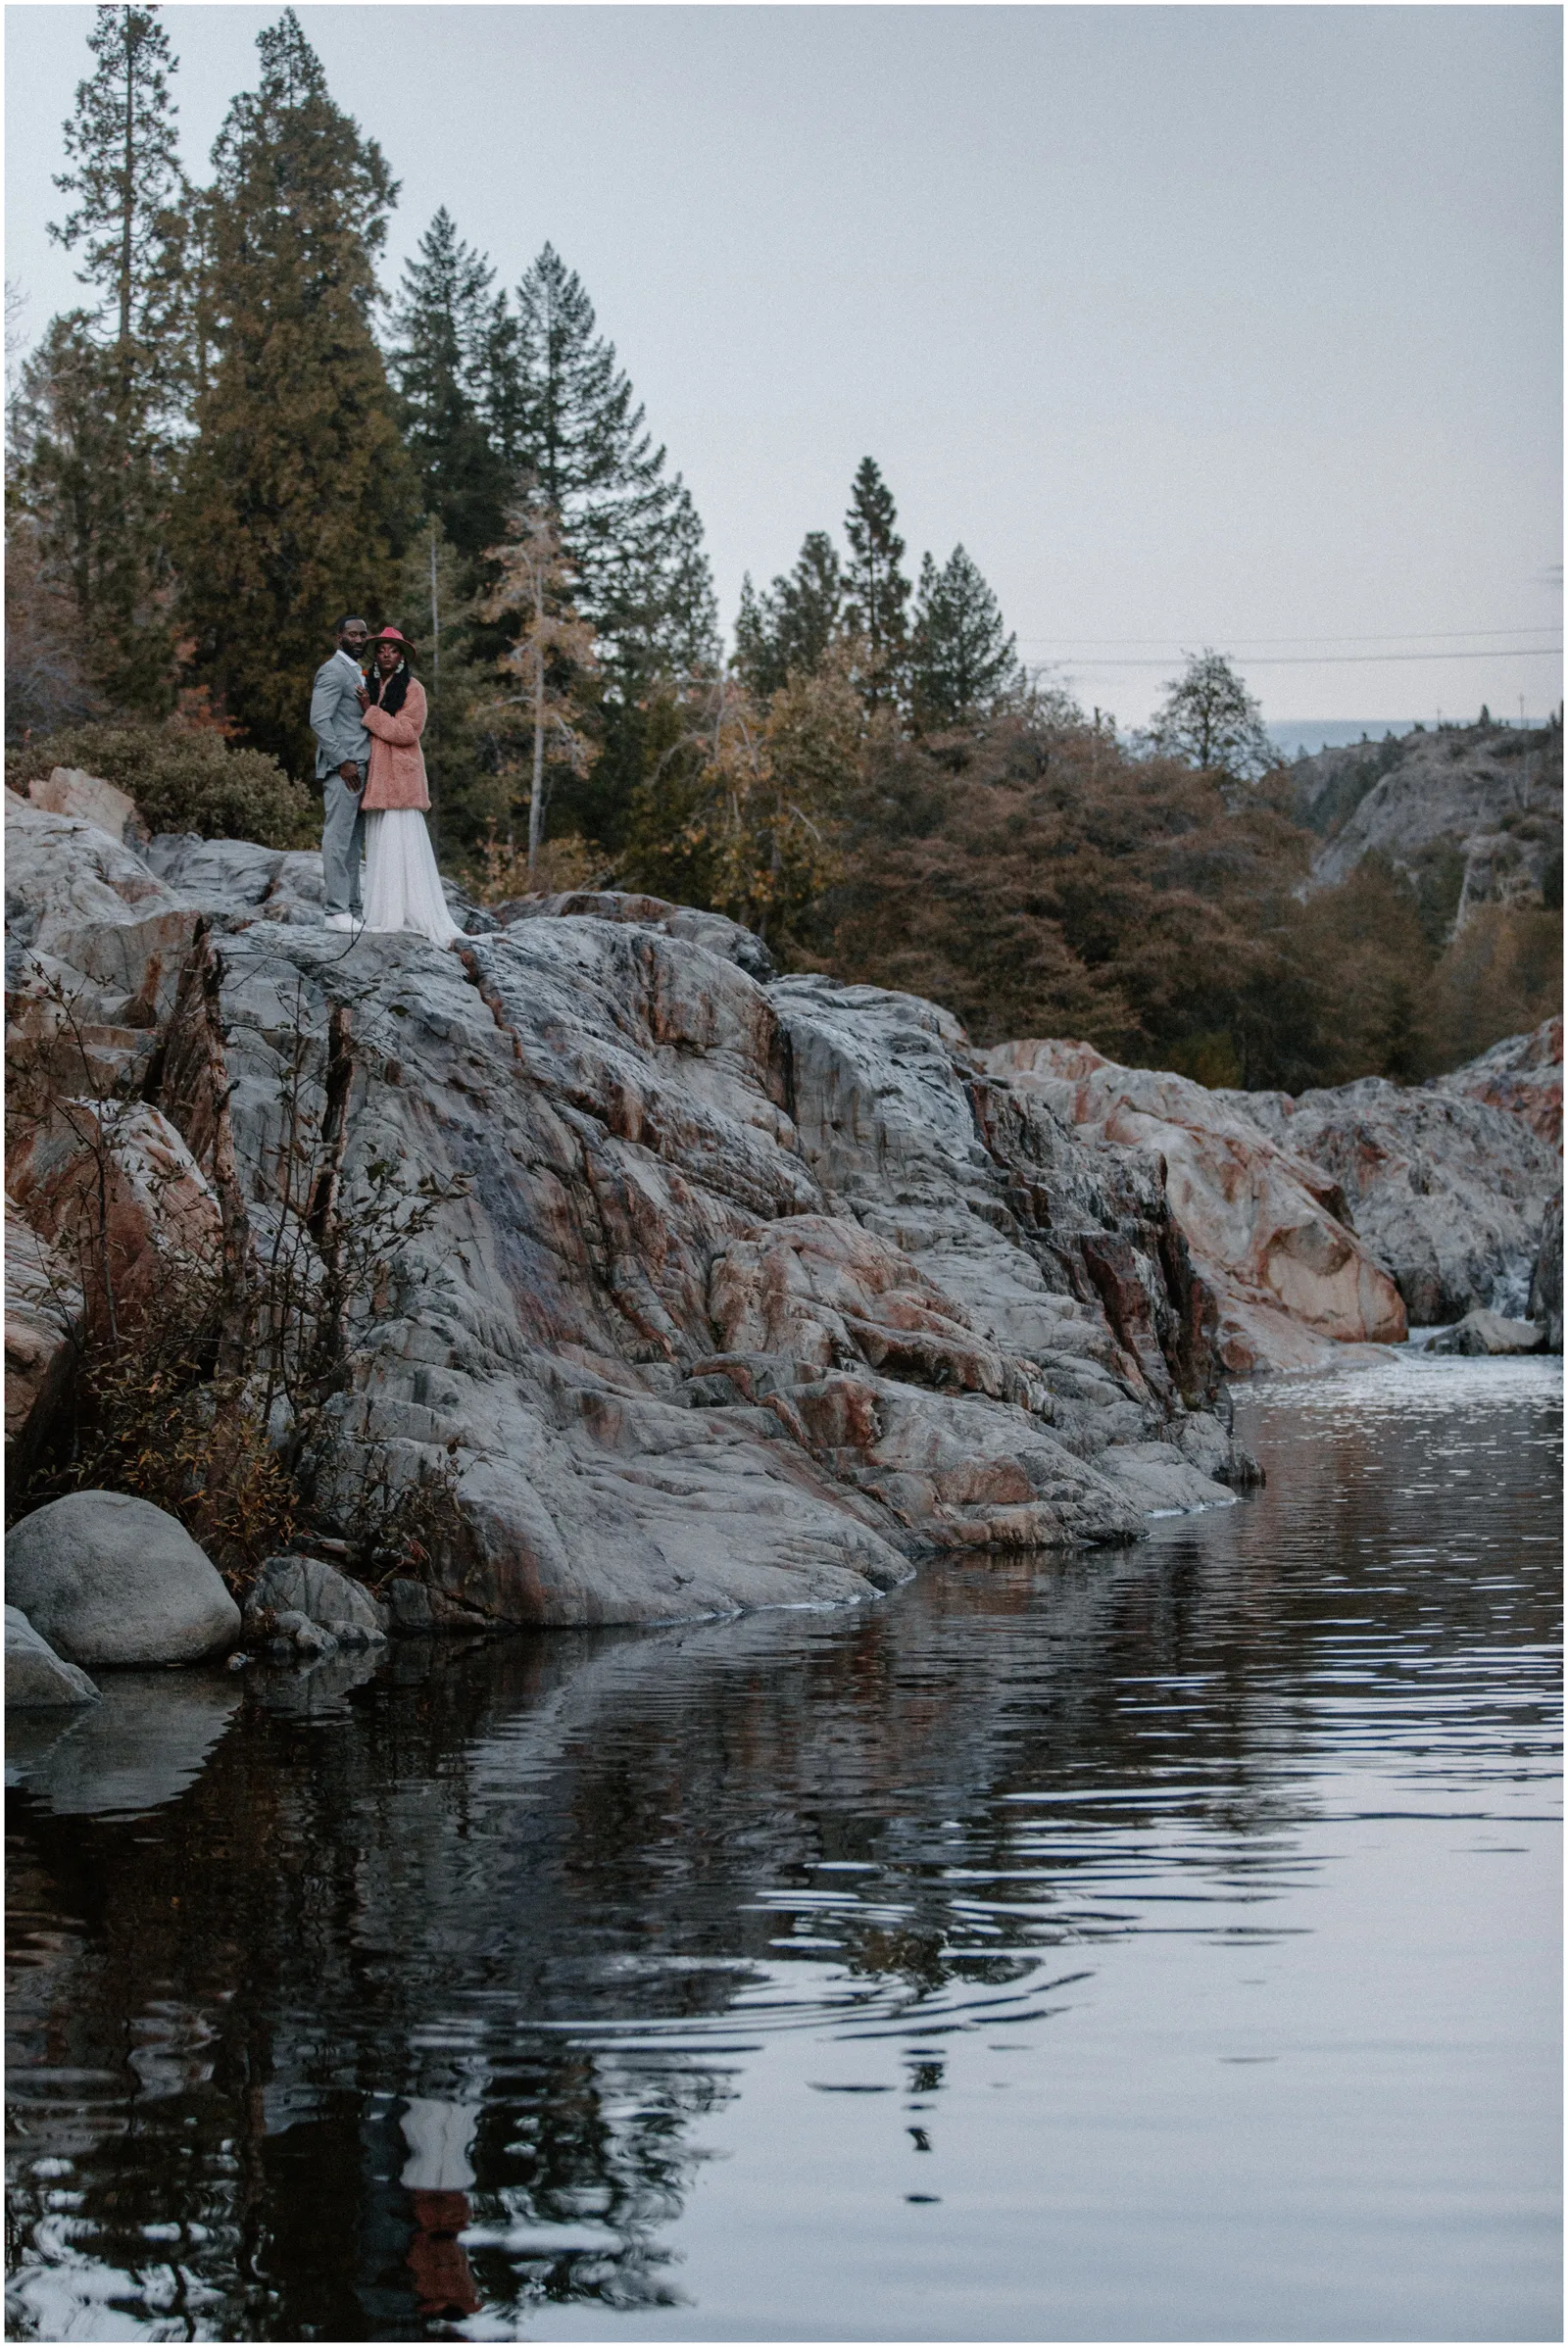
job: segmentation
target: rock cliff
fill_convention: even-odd
[[[1542,1137],[1529,1117],[1496,1103],[1474,1078],[1479,1061],[1437,1085],[1405,1089],[1379,1077],[1292,1097],[1280,1094],[1226,1095],[1264,1129],[1338,1183],[1356,1233],[1396,1284],[1413,1326],[1445,1324],[1480,1308],[1514,1315],[1525,1311],[1547,1202],[1561,1182],[1560,1149]]]
[[[1082,1043],[1036,1041],[1002,1045],[986,1054],[987,1064],[1109,1153],[1155,1152],[1164,1165],[1171,1205],[1201,1277],[1219,1301],[1217,1342],[1223,1363],[1234,1373],[1317,1366],[1331,1345],[1403,1342],[1407,1316],[1395,1281],[1354,1233],[1339,1180],[1286,1142],[1261,1130],[1248,1094],[1215,1092],[1180,1075],[1117,1065]]]
[[[1561,1149],[1544,1136],[1560,1113],[1561,1021],[1550,1021],[1532,1036],[1514,1038],[1437,1084],[1406,1090],[1377,1077],[1300,1096],[1211,1090],[1170,1073],[1119,1066],[1084,1044],[1056,1041],[1007,1043],[985,1054],[988,1068],[1040,1100],[1102,1150],[1159,1152],[1173,1212],[1201,1277],[1218,1301],[1218,1351],[1231,1372],[1317,1366],[1331,1344],[1402,1342],[1408,1324],[1436,1326],[1477,1311],[1524,1314],[1551,1199],[1561,1187]]]
[[[1091,1149],[1033,1092],[984,1064],[947,1014],[915,999],[804,978],[769,981],[755,939],[716,918],[632,898],[519,908],[452,953],[412,936],[333,938],[319,926],[319,859],[234,843],[158,838],[143,856],[88,821],[8,804],[9,1006],[15,1044],[141,1120],[165,1119],[180,1145],[178,1171],[223,1188],[218,1156],[228,1147],[254,1233],[277,1230],[287,1066],[303,1037],[307,1109],[323,1111],[332,1032],[351,1039],[342,1181],[350,1211],[374,1164],[449,1187],[430,1229],[390,1253],[372,1311],[350,1330],[352,1382],[340,1404],[344,1448],[400,1482],[433,1471],[452,1479],[463,1530],[441,1561],[433,1607],[449,1621],[640,1622],[865,1596],[942,1550],[1126,1540],[1150,1511],[1220,1503],[1249,1473],[1214,1413],[1213,1304],[1194,1270],[1157,1157]],[[212,926],[222,1080],[197,1096],[181,1083],[189,1040],[171,1019],[202,920]]]
[[[1336,885],[1369,853],[1378,852],[1437,891],[1450,919],[1482,901],[1539,905],[1554,891],[1560,904],[1562,836],[1562,734],[1559,726],[1528,731],[1491,724],[1421,731],[1320,752],[1290,768],[1297,817],[1324,839],[1311,868],[1314,886]]]

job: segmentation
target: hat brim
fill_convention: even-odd
[[[371,649],[383,643],[394,644],[402,654],[412,661],[417,659],[417,648],[406,638],[388,634],[384,632],[370,637],[367,641],[366,649]]]

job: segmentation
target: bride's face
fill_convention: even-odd
[[[376,645],[375,656],[377,668],[383,677],[391,677],[400,663],[401,654],[394,645],[386,643]]]

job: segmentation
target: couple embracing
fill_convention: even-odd
[[[327,929],[345,932],[413,930],[443,946],[463,935],[448,909],[424,818],[430,801],[420,743],[427,712],[424,691],[413,674],[416,647],[393,625],[372,637],[365,619],[350,614],[335,629],[336,650],[316,674],[309,718],[318,743],[317,774],[324,795],[322,849]],[[361,664],[367,650],[372,655],[368,669]],[[362,902],[361,851],[366,860]]]

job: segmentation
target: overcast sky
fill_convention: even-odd
[[[442,202],[512,284],[547,238],[579,272],[705,521],[727,624],[746,568],[760,580],[789,563],[808,527],[838,527],[857,462],[873,453],[895,492],[911,559],[963,542],[991,581],[1030,661],[1058,660],[1085,700],[1141,721],[1186,647],[1233,651],[1272,719],[1428,717],[1554,706],[1561,665],[1523,649],[1560,645],[1560,41],[1556,8],[301,6],[335,96],[380,142],[401,184],[387,280]],[[71,261],[47,240],[61,123],[86,67],[90,6],[7,7],[7,274],[25,291],[30,332],[75,298]],[[201,172],[229,97],[256,80],[255,34],[276,8],[169,6],[188,169]]]

